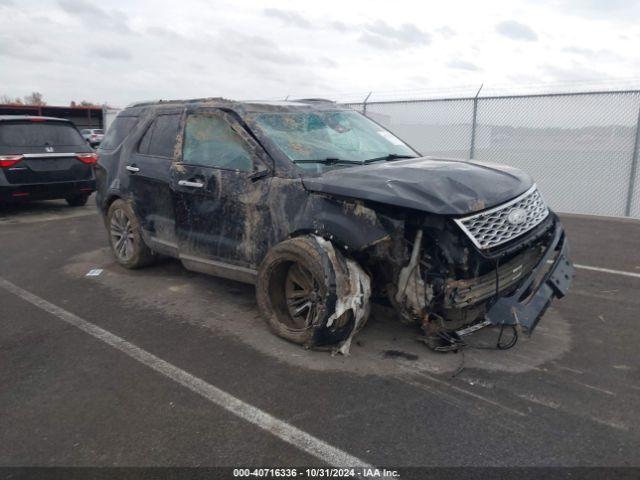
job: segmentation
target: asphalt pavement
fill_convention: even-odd
[[[273,336],[256,310],[253,287],[185,271],[177,261],[166,260],[144,270],[128,271],[118,266],[109,253],[104,227],[93,206],[70,208],[63,202],[40,202],[26,206],[0,208],[0,316],[0,466],[287,466],[332,465],[341,454],[374,466],[640,466],[640,363],[638,359],[640,303],[640,225],[639,221],[563,215],[571,244],[571,254],[576,264],[612,270],[608,272],[579,269],[571,293],[551,307],[533,336],[508,351],[470,349],[462,353],[436,354],[415,340],[417,331],[395,322],[388,310],[375,307],[372,319],[353,344],[349,357],[305,350]],[[495,332],[484,332],[477,342],[487,342]],[[102,270],[98,276],[85,276],[92,269]]]

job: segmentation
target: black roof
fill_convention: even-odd
[[[210,98],[187,99],[177,100],[162,100],[132,103],[124,110],[133,110],[144,109],[148,107],[154,108],[171,107],[186,105],[200,106],[229,109],[239,112],[290,112],[301,111],[334,110],[349,110],[349,107],[344,107],[329,100],[321,99],[307,99],[287,101],[239,101],[215,97]]]
[[[30,120],[35,119],[43,121],[57,121],[71,123],[68,119],[59,118],[55,117],[49,117],[29,115],[0,115],[0,121],[11,121]]]

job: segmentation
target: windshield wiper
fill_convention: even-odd
[[[338,164],[361,164],[364,162],[354,160],[350,160],[335,158],[326,158],[322,159],[307,159],[293,160],[294,163],[317,163],[329,165]]]
[[[413,155],[397,154],[392,154],[394,153],[383,156],[365,160],[361,163],[366,164],[367,164],[378,161],[391,161],[401,159],[420,158],[418,157]]]
[[[297,164],[302,163],[318,163],[327,165],[342,164],[356,164],[363,165],[378,161],[390,161],[399,159],[420,158],[412,155],[394,154],[389,154],[384,156],[360,161],[361,160],[350,160],[330,157],[322,159],[305,159],[293,160],[293,162]]]

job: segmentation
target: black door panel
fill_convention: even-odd
[[[250,177],[250,173],[203,167],[177,165],[173,173],[172,187],[175,193],[176,223],[176,230],[180,252],[187,255],[218,259],[245,266],[255,266],[259,260],[254,254],[251,223],[260,224],[270,214],[265,200],[268,193],[270,178],[264,178],[254,182]],[[184,181],[202,183],[204,187],[191,187],[180,183]]]
[[[176,144],[180,125],[181,111],[175,111],[157,116],[147,129],[137,149],[122,166],[124,170],[123,174],[128,178],[134,209],[141,222],[143,230],[153,239],[162,243],[176,245],[173,199],[170,188],[173,161],[171,157]]]
[[[261,224],[269,214],[265,201],[271,179],[266,177],[256,180],[252,177],[256,170],[266,168],[255,152],[260,150],[257,145],[248,145],[246,136],[239,135],[236,129],[241,128],[226,112],[208,110],[196,112],[186,118],[183,151],[183,162],[175,165],[172,174],[172,188],[175,198],[176,230],[180,254],[184,256],[214,259],[243,266],[255,267],[259,260],[255,253],[252,225]]]
[[[175,241],[173,217],[173,207],[169,184],[171,176],[171,167],[172,163],[171,159],[149,157],[138,155],[131,155],[132,162],[125,165],[125,171],[129,178],[129,183],[132,194],[134,209],[141,222],[143,229],[153,236],[165,241],[171,242]],[[127,169],[127,166],[138,169],[137,173]]]

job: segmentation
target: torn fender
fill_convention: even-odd
[[[370,278],[357,262],[351,259],[338,258],[338,254],[331,242],[319,236],[314,236],[317,242],[327,255],[335,272],[336,294],[335,311],[327,318],[326,327],[330,328],[336,320],[349,311],[351,311],[354,321],[354,325],[348,336],[341,341],[333,352],[345,355],[349,355],[350,347],[353,337],[364,325],[367,321],[370,309],[370,301],[371,287]]]
[[[350,251],[358,251],[385,239],[389,236],[387,229],[381,224],[377,214],[374,210],[364,206],[362,202],[348,201],[342,201],[320,195],[310,194],[307,199],[304,209],[295,216],[294,227],[296,231],[307,231],[329,239],[341,247],[345,247]]]

